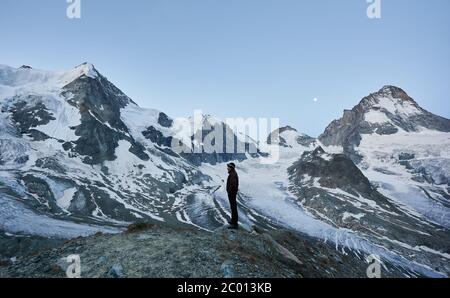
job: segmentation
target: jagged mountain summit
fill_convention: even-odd
[[[388,86],[365,98],[352,111],[346,111],[343,118],[332,123],[318,139],[307,136],[288,126],[277,129],[261,144],[213,117],[174,119],[161,111],[140,107],[90,64],[86,63],[68,71],[58,72],[38,70],[28,66],[17,68],[0,65],[0,231],[1,255],[12,257],[20,252],[24,254],[56,245],[63,239],[92,235],[98,232],[119,233],[132,222],[149,222],[177,229],[187,227],[214,232],[228,221],[229,211],[226,190],[226,162],[235,161],[241,181],[238,200],[242,229],[254,233],[254,227],[268,231],[290,231],[301,237],[292,243],[316,245],[316,240],[331,243],[339,256],[350,254],[350,263],[365,262],[365,255],[380,254],[393,276],[447,276],[450,271],[448,249],[449,140],[448,120],[425,111],[399,88]],[[244,148],[244,152],[210,152],[204,147],[210,139],[208,135],[216,125],[220,128],[223,147],[232,142],[233,149]],[[122,236],[104,236],[112,243],[122,242]],[[278,153],[275,164],[261,162],[274,157]],[[300,260],[308,266],[316,260]],[[263,152],[262,148],[277,149]],[[31,244],[24,249],[23,243]],[[95,236],[88,241],[97,241]]]
[[[417,133],[425,130],[429,130],[443,132],[450,132],[450,120],[433,114],[423,109],[403,90],[394,86],[384,86],[381,90],[362,99],[359,104],[350,110],[345,110],[343,117],[332,122],[318,138],[326,146],[341,146],[346,153],[353,157],[354,161],[358,159],[358,155],[354,152],[354,148],[360,145],[363,135],[368,135],[372,134],[381,135],[393,135],[400,132],[411,133]]]

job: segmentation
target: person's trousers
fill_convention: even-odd
[[[231,218],[230,223],[233,225],[238,225],[238,216],[237,201],[236,196],[237,198],[237,193],[228,193],[228,195],[231,211]]]

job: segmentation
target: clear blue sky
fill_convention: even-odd
[[[73,21],[66,17],[66,0],[0,0],[0,63],[18,67],[25,63],[36,68],[59,70],[68,69],[85,61],[93,63],[97,69],[142,106],[161,109],[173,117],[192,115],[194,109],[201,109],[205,112],[220,117],[280,117],[282,124],[289,124],[310,135],[317,136],[331,120],[341,116],[343,109],[353,107],[362,97],[386,84],[398,85],[403,88],[425,108],[450,119],[450,0],[382,0],[382,20],[369,20],[366,15],[367,0],[126,0],[82,0],[82,19]]]

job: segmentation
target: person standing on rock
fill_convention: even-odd
[[[238,219],[237,198],[236,200],[238,190],[239,188],[239,179],[235,168],[235,164],[234,163],[231,163],[227,164],[228,175],[227,184],[227,190],[231,211],[231,219],[229,222],[230,226],[227,228],[232,229],[237,229],[238,227]]]

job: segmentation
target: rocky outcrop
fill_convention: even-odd
[[[170,128],[173,124],[173,120],[168,117],[165,113],[159,113],[158,122],[162,127]]]
[[[33,129],[38,126],[48,124],[52,120],[56,120],[53,116],[42,102],[39,101],[40,97],[35,95],[24,96],[19,96],[19,97],[12,108],[8,111],[12,114],[12,119],[16,125],[20,134],[29,136],[35,141],[42,141],[48,139],[49,137],[43,133]],[[35,102],[35,104],[29,105],[28,102]]]
[[[317,181],[321,186],[334,189],[339,188],[355,195],[362,194],[367,196],[376,191],[371,185],[369,181],[352,161],[343,154],[328,154],[320,146],[313,150],[303,153],[302,158],[289,168],[289,172],[293,175],[294,179],[301,180],[306,176],[314,178],[317,178]]]
[[[283,230],[269,232],[258,229],[250,233],[244,230],[232,231],[222,228],[211,233],[193,228],[170,228],[166,226],[148,226],[143,230],[132,231],[115,235],[104,235],[100,234],[90,237],[71,240],[59,248],[50,249],[33,256],[24,256],[2,262],[0,266],[0,277],[65,277],[66,266],[65,257],[75,254],[80,255],[82,277],[93,278],[97,277],[114,278],[147,277],[224,278],[250,278],[287,277],[291,278],[312,277],[366,277],[367,263],[354,254],[343,254],[335,250],[333,246],[306,236]],[[387,264],[386,277],[401,276],[404,272]]]

